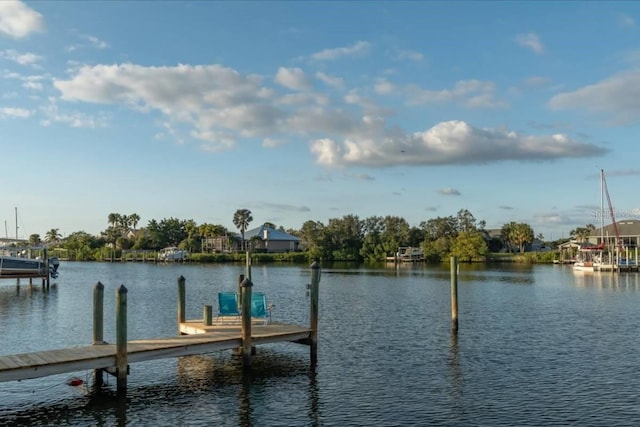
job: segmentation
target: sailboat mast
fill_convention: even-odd
[[[15,214],[16,232],[16,240],[18,240],[18,218],[17,207],[15,207]]]
[[[601,224],[601,242],[604,246],[604,171],[605,170],[601,169],[600,182],[601,186],[600,190],[601,194],[600,218]]]

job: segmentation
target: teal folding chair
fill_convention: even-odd
[[[218,314],[216,320],[220,322],[226,321],[239,322],[241,314],[238,309],[238,297],[236,293],[230,292],[219,292],[218,295]]]
[[[257,319],[263,321],[263,324],[268,324],[271,320],[271,312],[273,305],[267,305],[266,295],[262,292],[252,292],[251,303],[251,315],[252,319]]]

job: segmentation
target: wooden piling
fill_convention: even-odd
[[[177,311],[178,323],[178,334],[181,334],[180,329],[180,324],[185,322],[186,318],[185,305],[186,305],[185,296],[185,285],[186,279],[181,275],[178,279],[178,307]]]
[[[241,312],[242,316],[241,334],[242,340],[242,346],[243,368],[250,368],[251,362],[251,308],[252,282],[247,278],[242,283],[242,308]]]
[[[104,344],[103,329],[103,322],[104,316],[103,312],[104,292],[104,286],[101,282],[97,282],[94,286],[93,311],[93,344],[96,345]]]
[[[250,281],[252,280],[251,273],[251,266],[252,262],[251,253],[249,250],[247,250],[246,255],[246,278]]]
[[[244,274],[240,274],[238,278],[238,288],[237,292],[238,298],[238,310],[241,310],[242,304],[242,282],[244,281],[245,277],[245,275]]]
[[[48,252],[46,246],[43,250],[43,259],[45,263],[45,272],[46,276],[43,281],[42,284],[43,288],[46,287],[46,289],[50,289],[50,266]]]
[[[93,311],[93,345],[101,345],[105,344],[103,337],[103,325],[104,313],[103,309],[104,305],[104,286],[101,282],[97,282],[94,286]],[[103,385],[103,373],[102,369],[93,369],[93,385],[94,389],[99,390]]]
[[[457,332],[458,328],[458,303],[457,292],[458,272],[458,268],[457,257],[452,256],[450,260],[451,289],[451,305],[452,327],[453,332]]]
[[[122,284],[116,291],[116,364],[117,386],[117,390],[119,394],[125,392],[127,387],[128,362],[127,343],[127,288]]]
[[[319,292],[319,287],[321,272],[319,263],[315,260],[310,267],[311,269],[310,310],[310,325],[311,331],[310,342],[310,356],[312,365],[317,364],[317,347],[318,325],[318,314]]]
[[[203,323],[208,326],[212,326],[212,305],[204,305],[203,310]]]

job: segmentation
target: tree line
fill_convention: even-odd
[[[483,261],[489,253],[498,251],[521,252],[534,241],[534,232],[529,224],[512,222],[503,225],[498,234],[490,234],[484,221],[478,221],[468,209],[461,209],[456,215],[434,218],[423,221],[417,226],[411,226],[404,218],[396,216],[374,216],[363,219],[351,214],[338,218],[329,219],[327,223],[311,220],[305,221],[300,229],[285,229],[269,222],[264,224],[301,238],[301,249],[307,252],[310,259],[353,261],[382,261],[396,253],[401,246],[422,248],[427,261],[438,262],[456,255],[460,261]],[[57,228],[46,233],[45,240],[48,244],[71,250],[80,255],[80,259],[92,259],[97,251],[112,250],[159,250],[168,246],[177,246],[192,253],[202,252],[204,239],[226,236],[237,250],[245,250],[251,247],[251,241],[245,241],[245,233],[253,219],[252,212],[247,209],[239,209],[234,213],[233,220],[239,234],[219,224],[197,224],[193,219],[183,220],[175,218],[151,219],[145,227],[137,228],[140,220],[140,215],[111,213],[107,218],[108,227],[97,236],[82,231],[74,232],[62,240]],[[30,244],[41,244],[40,235],[31,235]]]

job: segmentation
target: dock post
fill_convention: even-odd
[[[185,307],[185,283],[186,279],[181,275],[178,279],[178,310],[177,314],[178,318],[178,333],[181,334],[180,329],[180,324],[184,323],[186,318]]]
[[[458,268],[457,257],[452,256],[450,260],[451,287],[451,306],[452,326],[452,330],[457,333],[458,330],[458,301],[457,294],[458,272]]]
[[[42,255],[45,262],[45,272],[46,276],[43,279],[42,284],[44,290],[45,285],[47,290],[50,288],[50,266],[48,253],[48,249],[45,247],[43,250],[43,255]]]
[[[238,288],[237,292],[238,298],[238,310],[241,310],[242,304],[242,282],[244,281],[245,277],[245,275],[244,274],[240,274],[238,278]]]
[[[97,282],[94,286],[93,311],[93,345],[101,345],[105,344],[103,337],[103,316],[104,286],[101,282]],[[103,371],[100,369],[93,369],[93,388],[100,389],[103,385]]]
[[[319,291],[319,287],[321,272],[319,263],[315,260],[310,267],[311,269],[311,278],[310,301],[310,323],[311,335],[310,352],[311,364],[314,365],[317,363],[317,347],[318,325],[318,313]]]
[[[247,250],[246,253],[246,276],[249,281],[251,281],[252,277],[251,276],[251,269],[252,261],[251,254],[250,250]]]
[[[93,345],[97,345],[104,344],[103,333],[103,317],[104,286],[101,282],[97,282],[94,286],[93,311]]]
[[[117,390],[118,394],[126,392],[127,384],[128,364],[127,341],[127,288],[122,284],[116,291],[116,362],[117,384]]]
[[[241,310],[242,318],[242,346],[243,368],[250,368],[251,362],[251,330],[252,326],[251,321],[251,307],[252,283],[249,279],[245,279],[242,283],[242,312]]]
[[[212,305],[204,305],[203,310],[203,323],[208,326],[212,326]]]

